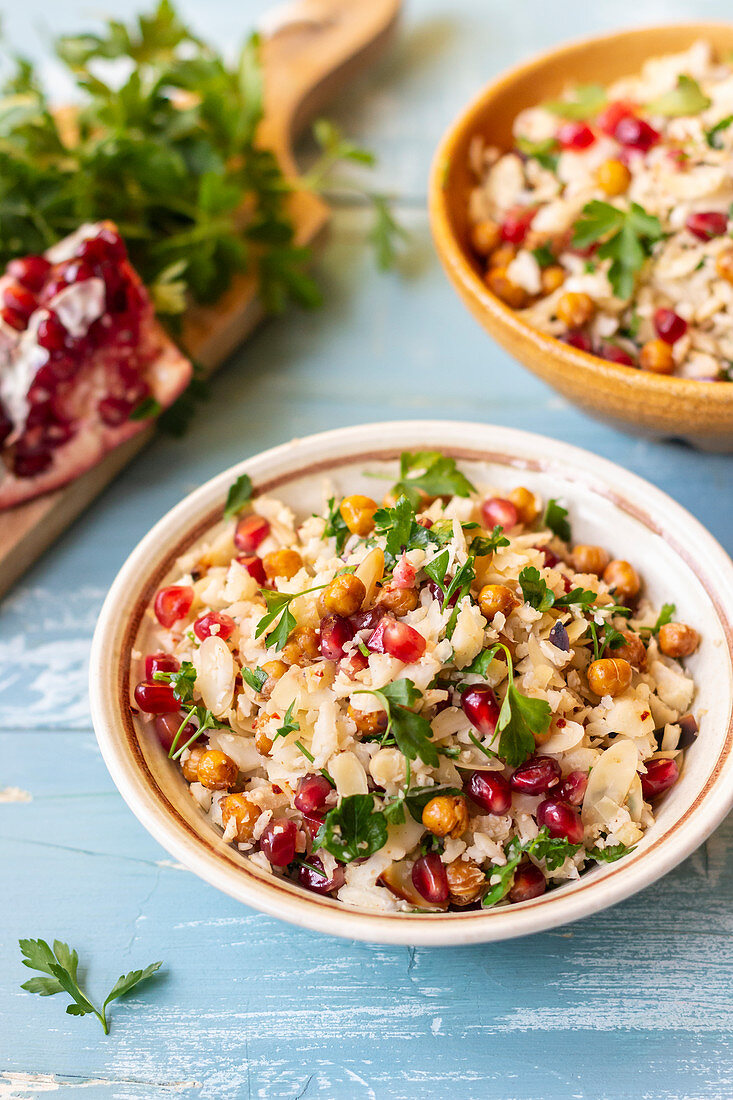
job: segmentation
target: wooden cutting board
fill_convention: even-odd
[[[262,56],[265,87],[265,115],[260,130],[260,141],[276,153],[286,177],[298,180],[292,145],[308,123],[338,91],[378,54],[396,24],[401,0],[298,0],[271,15],[263,39]],[[152,438],[156,427],[152,425],[110,453],[91,470],[59,490],[0,513],[0,596],[4,594],[56,538]],[[264,312],[258,299],[256,277],[241,274],[215,306],[191,308],[186,315],[181,343],[185,351],[210,374],[221,365],[262,319]],[[329,219],[329,207],[310,192],[294,190],[288,202],[299,246],[315,242]]]

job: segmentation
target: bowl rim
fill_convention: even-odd
[[[733,704],[722,749],[695,801],[651,846],[619,863],[604,867],[601,879],[592,875],[518,906],[484,912],[421,915],[359,911],[269,877],[265,880],[248,873],[226,844],[204,838],[172,805],[156,783],[140,750],[129,710],[128,655],[149,596],[178,555],[220,517],[229,484],[244,471],[253,475],[258,493],[271,492],[286,481],[361,461],[389,460],[409,446],[435,446],[460,459],[494,462],[527,470],[558,473],[565,482],[584,484],[670,542],[707,591],[727,642],[728,658],[733,668],[733,562],[708,530],[666,494],[620,466],[573,446],[516,429],[465,422],[407,420],[336,429],[272,448],[238,463],[209,480],[166,513],[134,549],[121,568],[105,600],[94,635],[90,659],[90,705],[95,732],[103,758],[120,793],[145,828],[173,856],[209,884],[260,911],[310,929],[369,942],[415,945],[446,945],[496,941],[546,930],[584,917],[619,902],[664,875],[697,848],[733,808]],[[695,557],[666,530],[682,525],[696,550]],[[133,592],[134,612],[122,623],[116,606]],[[716,574],[714,588],[695,560],[703,555]],[[281,472],[267,481],[268,466]]]
[[[733,30],[733,23],[720,20],[691,20],[632,27],[569,40],[520,62],[492,78],[455,117],[441,137],[431,163],[428,188],[428,206],[432,235],[445,265],[449,267],[452,275],[482,307],[517,338],[533,345],[536,351],[594,372],[598,378],[610,383],[635,380],[638,389],[649,386],[652,392],[665,393],[671,384],[680,397],[706,394],[706,399],[721,405],[729,404],[733,396],[733,380],[711,382],[639,371],[631,373],[629,368],[578,349],[532,327],[490,291],[475,269],[456,233],[450,207],[449,166],[453,161],[455,147],[461,143],[467,131],[474,133],[479,132],[479,121],[485,112],[487,101],[516,81],[542,69],[552,60],[567,56],[568,60],[588,46],[651,35],[662,30],[694,31],[712,36],[721,29]]]

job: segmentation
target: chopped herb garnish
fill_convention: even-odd
[[[602,658],[607,649],[615,649],[620,647],[625,644],[626,640],[622,633],[609,624],[605,624],[603,631],[603,635],[599,637],[598,628],[595,622],[591,620],[588,624],[593,643],[594,660],[598,660]]]
[[[236,515],[248,504],[251,499],[253,489],[252,482],[248,474],[244,473],[238,477],[234,483],[230,486],[228,493],[224,511],[224,519],[229,519]]]
[[[162,406],[153,396],[147,396],[136,406],[132,410],[129,415],[129,420],[138,421],[156,418],[162,411]]]
[[[511,767],[516,767],[535,751],[535,737],[540,740],[550,727],[551,711],[548,701],[528,697],[519,692],[514,683],[513,664],[511,654],[506,646],[501,645],[505,652],[508,669],[508,685],[495,730],[500,736],[498,751],[502,759]]]
[[[290,594],[261,589],[261,594],[265,600],[268,612],[258,621],[254,637],[259,638],[275,621],[279,619],[276,626],[266,637],[266,648],[275,647],[277,651],[281,650],[286,643],[290,634],[297,624],[295,617],[290,609],[290,603],[301,596],[328,587],[326,583],[296,593]]]
[[[518,137],[517,142],[517,149],[526,156],[535,159],[544,168],[554,173],[556,172],[559,158],[559,147],[555,138],[550,138],[540,141],[534,142],[524,137]]]
[[[337,807],[329,811],[314,840],[314,848],[322,848],[343,863],[370,856],[381,849],[386,843],[388,836],[387,821],[383,812],[375,809],[374,796],[370,794],[355,794],[343,798]]]
[[[441,606],[443,610],[449,604],[453,596],[458,593],[456,603],[457,607],[464,595],[468,593],[475,576],[473,557],[469,557],[466,561],[446,583],[446,574],[449,558],[449,551],[446,549],[424,567],[424,571],[439,587],[443,596]],[[452,633],[449,623],[446,632],[449,638]]]
[[[572,538],[572,534],[570,525],[567,519],[568,514],[568,510],[561,506],[556,499],[550,499],[547,504],[543,520],[544,525],[550,529],[556,537],[568,544]]]
[[[597,847],[586,848],[587,856],[599,862],[604,862],[609,863],[614,862],[635,850],[635,846],[630,847],[620,843],[615,845],[610,845],[602,849]]]
[[[372,694],[380,700],[387,712],[388,722],[383,738],[392,737],[400,751],[407,759],[413,760],[418,756],[427,766],[438,767],[438,752],[432,740],[432,729],[429,721],[421,715],[415,713],[410,709],[422,699],[422,694],[410,679],[401,679],[389,683],[379,690],[360,690],[354,694]]]
[[[403,452],[400,459],[400,478],[391,491],[396,496],[405,495],[415,509],[421,502],[423,494],[434,497],[445,496],[454,496],[467,497],[476,489],[458,468],[455,460],[436,451],[413,452]]]
[[[535,258],[540,268],[545,268],[556,264],[556,258],[550,246],[546,244],[544,244],[532,250],[532,254]]]
[[[168,754],[169,758],[175,760],[208,729],[231,729],[228,725],[219,721],[207,708],[197,704],[194,699],[194,687],[196,679],[196,670],[191,662],[183,661],[179,670],[173,672],[159,671],[154,674],[154,680],[170,683],[173,688],[173,695],[188,709],[172,742]],[[190,738],[182,745],[178,745],[181,735],[193,717],[198,721],[198,727]]]
[[[583,207],[581,218],[575,224],[572,245],[577,248],[584,248],[601,241],[596,254],[601,259],[611,259],[609,278],[614,294],[621,299],[629,298],[633,292],[635,275],[651,252],[653,244],[664,235],[658,218],[648,214],[639,204],[631,203],[629,210],[623,210],[608,203],[597,200],[593,200]]]
[[[659,632],[662,626],[669,624],[671,622],[676,611],[676,606],[671,603],[664,603],[656,622],[652,628],[641,628],[641,633],[647,633],[652,636],[656,636]]]
[[[574,88],[572,97],[557,100],[547,101],[542,105],[546,110],[562,118],[572,120],[585,120],[593,117],[598,114],[607,102],[606,92],[602,85],[592,83]]]
[[[288,707],[284,716],[283,725],[276,730],[275,737],[286,737],[293,732],[300,731],[300,725],[298,721],[293,721],[293,712],[295,700],[293,700]],[[313,758],[309,757],[312,763]]]
[[[487,879],[498,878],[498,882],[491,884],[490,890],[484,897],[482,903],[483,907],[490,907],[503,899],[511,890],[517,868],[525,856],[533,855],[538,859],[544,860],[549,871],[559,869],[568,857],[574,855],[583,845],[573,844],[564,838],[551,838],[546,826],[541,829],[536,837],[529,841],[522,843],[515,835],[507,844],[504,850],[508,861],[502,866],[493,866],[487,873]]]
[[[256,692],[261,692],[262,689],[268,678],[268,674],[258,665],[254,670],[244,667],[242,673],[243,680]]]
[[[323,537],[333,537],[336,543],[335,548],[337,557],[342,555],[345,544],[351,533],[341,514],[339,507],[335,502],[335,498],[331,497],[328,502],[328,514],[326,520]]]
[[[675,88],[661,95],[656,99],[647,104],[647,110],[652,114],[668,117],[675,117],[696,115],[710,106],[711,100],[702,91],[698,83],[687,74],[679,74]]]
[[[495,525],[490,536],[476,536],[470,543],[469,552],[473,557],[486,556],[493,553],[499,548],[510,545],[510,541],[504,534],[504,528],[500,525]]]
[[[733,115],[728,115],[717,123],[712,127],[704,132],[705,139],[709,147],[713,149],[719,149],[723,148],[723,142],[721,138],[722,133],[727,130],[733,121]]]
[[[520,572],[519,581],[525,602],[540,612],[549,611],[555,604],[555,596],[553,592],[541,576],[538,569],[533,566],[527,566]]]
[[[500,646],[497,644],[489,648],[481,651],[467,667],[462,670],[464,674],[474,674],[479,675],[485,678],[489,667],[495,658]]]
[[[485,747],[474,734],[469,732],[469,738],[476,747],[489,759],[498,759],[498,754]]]
[[[426,548],[431,543],[429,530],[416,522],[413,503],[403,494],[394,507],[378,509],[374,515],[375,533],[385,538],[385,564],[391,569],[403,551],[418,548]]]

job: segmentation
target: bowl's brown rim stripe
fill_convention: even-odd
[[[331,907],[343,913],[344,905],[329,898],[314,898],[301,888],[273,875],[265,879],[252,872],[242,857],[236,860],[223,840],[217,844],[197,831],[176,808],[157,784],[141,750],[129,703],[131,653],[145,612],[155,591],[176,560],[222,519],[223,502],[197,524],[169,551],[151,576],[128,621],[120,648],[117,703],[128,746],[152,794],[197,844],[218,859],[223,859],[268,892],[276,891],[289,898],[294,897],[313,908]],[[593,478],[574,477],[561,462],[553,460],[527,459],[504,453],[448,446],[442,450],[455,459],[488,463],[542,472],[561,471],[562,480],[579,483],[596,492],[665,540],[694,573],[713,605],[726,637],[729,661],[733,670],[733,627],[718,600],[715,589],[701,572],[687,547],[679,544],[643,510]],[[268,493],[293,480],[346,466],[373,461],[388,461],[399,458],[400,447],[386,447],[322,460],[273,478],[257,486],[256,495]],[[694,813],[714,783],[733,747],[733,714],[732,710],[724,745],[699,794],[683,815],[647,849],[637,855],[631,855],[607,870],[603,882],[623,872],[662,844]],[[370,919],[385,922],[412,920],[438,922],[490,920],[493,911],[440,914],[381,913],[349,907],[347,911],[368,915]],[[574,895],[596,886],[591,871],[578,880],[524,904],[526,908],[552,904],[555,899],[571,890]]]

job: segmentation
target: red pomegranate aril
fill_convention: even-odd
[[[97,405],[97,410],[100,418],[104,424],[110,427],[116,427],[128,420],[134,406],[127,400],[123,398],[112,396],[107,396],[99,401]]]
[[[236,559],[239,564],[242,565],[249,574],[256,581],[258,585],[263,586],[266,584],[266,576],[262,559],[254,555],[239,555]]]
[[[299,780],[294,800],[295,808],[305,814],[313,814],[323,809],[333,788],[325,776],[318,774],[309,774]]]
[[[587,333],[580,331],[571,331],[560,337],[560,340],[570,346],[587,353],[591,354],[593,351],[592,343],[590,337]]]
[[[52,459],[51,451],[46,448],[31,447],[23,448],[19,440],[13,459],[13,472],[18,477],[33,477],[47,469],[51,465]]]
[[[535,207],[518,207],[508,212],[501,226],[501,237],[505,242],[519,245],[524,241],[533,219],[537,211]]]
[[[373,630],[379,624],[386,614],[386,609],[381,605],[378,604],[373,607],[365,611],[360,611],[351,615],[348,620],[352,627],[354,633],[367,629]]]
[[[550,549],[546,547],[540,547],[539,550],[543,557],[543,564],[545,568],[555,568],[560,562],[560,560],[556,554]]]
[[[259,841],[261,850],[272,864],[279,867],[287,866],[295,858],[296,848],[297,826],[293,820],[285,818],[276,818],[269,822],[260,837]]]
[[[503,776],[496,772],[477,772],[472,774],[464,786],[464,790],[474,802],[489,813],[498,815],[505,814],[510,808],[512,796],[509,784]]]
[[[512,886],[507,896],[511,903],[516,904],[536,898],[545,892],[547,884],[543,872],[531,862],[519,866],[515,873]]]
[[[580,805],[583,801],[588,782],[588,773],[580,771],[572,771],[563,779],[558,791],[558,796],[562,801],[574,806]]]
[[[10,307],[5,306],[0,311],[0,316],[6,324],[17,331],[24,331],[27,326],[27,316],[24,314]]]
[[[631,115],[625,115],[618,121],[613,135],[619,143],[629,148],[643,152],[647,152],[651,147],[659,141],[660,135],[648,122]]]
[[[357,674],[367,668],[369,663],[368,657],[358,650],[353,650],[349,656],[341,660],[340,667],[350,678],[354,678]]]
[[[382,637],[383,645],[383,652],[406,664],[413,664],[425,654],[426,644],[424,637],[417,631],[405,623],[385,618]]]
[[[547,827],[550,836],[554,838],[566,838],[570,843],[575,844],[582,843],[584,830],[580,817],[574,808],[567,803],[557,800],[545,800],[537,807],[537,822],[542,827]]]
[[[477,731],[483,737],[492,737],[495,732],[500,710],[499,704],[493,691],[490,687],[483,685],[476,685],[463,692],[461,698],[462,709]]]
[[[80,259],[74,259],[67,262],[63,268],[63,276],[66,284],[70,285],[86,281],[94,277],[94,271],[91,265]]]
[[[194,599],[194,590],[188,586],[169,586],[159,590],[154,601],[154,612],[162,626],[169,628],[188,614]]]
[[[586,123],[571,121],[560,126],[556,135],[557,140],[563,149],[577,151],[585,149],[594,143],[595,136],[592,130]]]
[[[615,136],[616,129],[621,119],[634,116],[636,112],[636,105],[627,101],[620,100],[609,103],[597,116],[596,123],[599,129],[606,134],[611,137]]]
[[[42,256],[31,255],[15,259],[8,264],[7,274],[33,291],[40,291],[51,268],[51,264]]]
[[[413,866],[411,874],[412,882],[415,888],[424,899],[431,904],[443,904],[447,902],[449,897],[449,888],[446,869],[438,853],[430,853],[417,859]]]
[[[13,429],[13,423],[7,414],[4,407],[0,401],[0,444],[2,444],[9,435]]]
[[[641,775],[641,782],[643,797],[648,801],[665,792],[677,782],[680,773],[676,761],[672,759],[658,759],[646,762],[646,773]]]
[[[193,625],[193,630],[196,636],[202,641],[209,636],[216,636],[226,641],[237,627],[234,621],[229,615],[217,612],[209,612],[196,620]]]
[[[330,877],[325,874],[322,863],[319,857],[312,855],[306,862],[300,866],[298,873],[298,882],[304,887],[316,893],[325,895],[339,889],[345,882],[345,873],[341,866],[336,867]]]
[[[26,287],[19,283],[9,283],[4,286],[2,292],[2,298],[5,306],[14,310],[26,318],[26,322],[38,305],[35,295]]]
[[[510,529],[517,525],[519,518],[517,507],[510,501],[502,498],[489,498],[482,503],[480,508],[482,520],[485,526],[491,529],[498,524],[505,529]]]
[[[234,537],[234,541],[237,548],[251,555],[270,533],[270,524],[265,518],[254,513],[244,517],[237,522]]]
[[[39,345],[50,351],[60,351],[65,347],[68,334],[66,329],[54,313],[49,313],[47,317],[43,318],[40,322],[38,326],[36,339]]]
[[[134,688],[134,697],[137,705],[143,712],[157,714],[168,713],[175,710],[179,705],[179,701],[174,697],[172,685],[159,681],[142,681]]]
[[[154,680],[156,672],[177,672],[180,666],[178,661],[173,655],[161,652],[146,656],[145,663],[145,669],[146,679]]]
[[[544,793],[559,785],[561,772],[559,764],[554,758],[540,755],[533,755],[516,769],[510,779],[510,784],[513,789],[530,795],[536,795]]]
[[[320,629],[320,652],[323,657],[330,660],[340,660],[344,655],[344,646],[353,636],[353,629],[347,618],[337,615],[330,615],[321,620]]]
[[[442,605],[444,600],[444,594],[438,584],[432,580],[428,580],[427,587],[433,599],[438,600]],[[455,591],[445,606],[454,607],[457,602],[460,592]],[[444,583],[447,587],[452,579],[451,575],[444,578]]]
[[[600,355],[604,360],[622,365],[631,366],[636,366],[635,361],[629,352],[617,344],[611,343],[603,343],[599,349]]]
[[[685,224],[687,230],[700,240],[706,241],[724,235],[728,226],[728,217],[726,213],[712,211],[710,212],[697,212],[689,215]]]
[[[171,712],[156,715],[154,723],[157,736],[162,746],[166,751],[170,751],[184,719],[184,714],[180,712]],[[196,729],[192,723],[187,723],[181,732],[176,743],[177,748],[186,745],[196,733]]]
[[[674,311],[669,309],[660,308],[655,311],[654,322],[655,329],[660,339],[670,344],[677,342],[687,331],[687,321]]]
[[[312,813],[314,814],[304,814],[302,820],[303,828],[313,840],[315,838],[319,830],[325,821],[325,816],[321,814]]]

